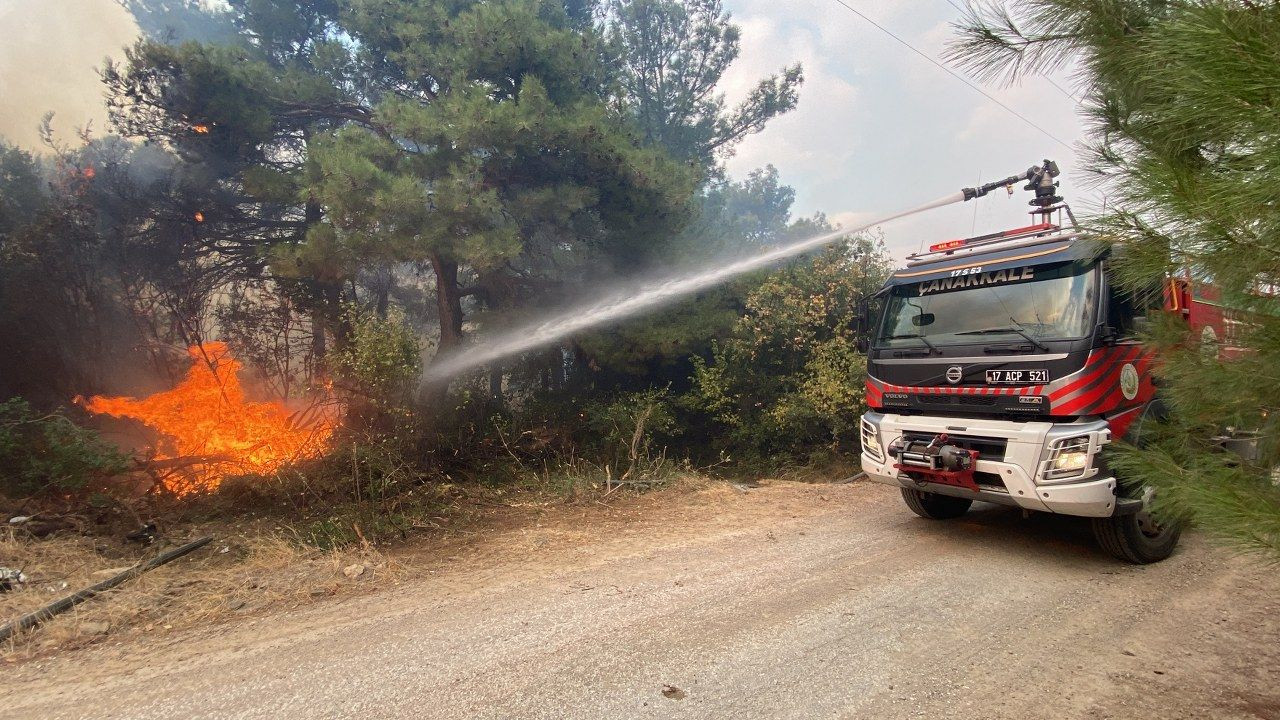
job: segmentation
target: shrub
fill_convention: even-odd
[[[377,432],[344,430],[324,456],[285,467],[269,475],[250,475],[229,478],[219,486],[217,499],[234,509],[284,508],[297,539],[304,543],[328,549],[360,542],[378,543],[401,539],[439,507],[442,488],[429,482],[426,473],[413,456],[410,440]]]
[[[129,468],[129,457],[94,431],[78,426],[61,413],[37,414],[23,398],[13,398],[0,404],[0,493],[10,497],[19,497],[58,492],[74,492],[82,490],[92,481],[123,473]]]
[[[595,455],[606,470],[606,482],[613,481],[641,484],[653,484],[659,481],[667,468],[665,446],[654,447],[656,438],[670,438],[677,425],[666,391],[661,388],[617,395],[607,401],[597,401],[586,404],[583,411],[584,425],[590,437],[595,439]]]
[[[800,262],[769,277],[746,298],[746,311],[727,340],[714,344],[710,360],[695,360],[694,388],[686,403],[710,415],[724,430],[722,450],[749,460],[776,454],[794,457],[837,446],[842,438],[850,436],[864,407],[865,358],[856,349],[853,327],[860,301],[880,287],[890,267],[883,245],[866,238],[858,238],[833,247],[808,262]]]
[[[401,312],[394,310],[384,317],[347,306],[345,321],[351,329],[347,341],[330,356],[331,366],[342,388],[358,400],[357,404],[366,404],[376,411],[403,415],[420,376],[422,350],[417,335],[406,323]]]

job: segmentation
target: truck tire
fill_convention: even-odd
[[[973,500],[937,494],[903,487],[901,491],[903,499],[907,505],[915,514],[928,519],[951,519],[963,515],[971,506]]]
[[[1144,511],[1131,514],[1094,519],[1094,533],[1101,547],[1116,558],[1135,564],[1146,564],[1162,561],[1173,553],[1181,533],[1181,525],[1176,523],[1164,525],[1155,522],[1149,514]]]
[[[1162,525],[1146,511],[1152,490],[1123,489],[1123,482],[1121,493],[1131,496],[1138,493],[1143,501],[1143,509],[1137,513],[1103,518],[1095,518],[1093,522],[1094,533],[1100,546],[1114,557],[1134,564],[1147,564],[1161,561],[1172,555],[1180,536],[1182,527],[1178,522]],[[1147,419],[1157,422],[1165,420],[1169,415],[1169,409],[1161,397],[1156,397],[1144,407],[1140,416],[1127,430],[1122,439],[1140,448],[1148,445],[1148,435],[1143,432]],[[1105,474],[1110,472],[1105,451],[1099,458],[1099,469]]]

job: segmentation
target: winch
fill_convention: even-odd
[[[980,490],[973,476],[979,452],[947,443],[948,434],[942,433],[935,436],[932,440],[900,438],[891,443],[887,449],[888,454],[897,461],[893,467],[907,474],[918,482],[933,482],[967,488],[975,491]]]

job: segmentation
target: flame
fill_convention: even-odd
[[[205,124],[195,124],[191,126],[193,131],[198,134],[208,134],[210,130],[209,126]]]
[[[88,166],[82,171],[83,177],[89,179],[93,179],[96,174],[95,168],[92,166]]]
[[[85,404],[90,412],[137,419],[161,434],[155,466],[175,469],[162,482],[178,496],[217,489],[223,477],[233,474],[268,473],[291,461],[317,456],[324,450],[337,422],[332,406],[315,408],[302,420],[288,411],[282,402],[248,402],[237,376],[243,364],[233,358],[225,343],[210,342],[188,348],[193,363],[185,378],[176,387],[141,399],[95,396]]]
[[[193,216],[195,222],[200,223],[204,222],[204,214],[200,211],[196,211]]]

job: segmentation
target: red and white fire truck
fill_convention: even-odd
[[[894,273],[877,296],[879,309],[867,324],[867,412],[861,420],[861,465],[871,480],[898,486],[910,510],[930,519],[954,518],[966,512],[974,500],[1093,519],[1096,537],[1107,551],[1130,562],[1149,563],[1169,557],[1181,530],[1148,513],[1149,492],[1128,487],[1108,468],[1106,446],[1120,439],[1141,442],[1143,424],[1164,411],[1152,379],[1153,356],[1137,336],[1150,312],[1177,312],[1207,337],[1229,341],[1224,312],[1191,281],[1173,278],[1143,294],[1124,291],[1112,281],[1110,248],[1080,233],[1066,204],[1057,195],[1057,166],[1048,161],[1019,175],[964,191],[967,200],[1023,181],[1035,194],[1032,225],[1014,230],[937,244]]]

